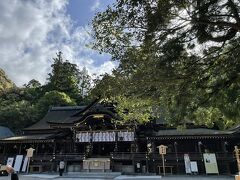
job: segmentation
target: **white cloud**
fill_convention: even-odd
[[[8,76],[18,85],[22,85],[32,79],[36,79],[43,83],[44,83],[50,70],[50,66],[52,62],[52,58],[55,57],[57,51],[61,50],[63,52],[64,58],[68,59],[70,62],[75,63],[81,67],[85,66],[92,74],[102,72],[110,72],[114,66],[114,62],[106,62],[96,66],[96,58],[98,54],[92,50],[88,49],[85,45],[91,41],[89,33],[92,30],[88,27],[74,27],[69,16],[66,13],[67,0],[53,0],[49,1],[43,0],[34,1],[16,0],[12,0],[10,1],[0,1],[0,58],[0,68],[4,69]]]
[[[96,11],[100,9],[100,4],[101,6],[100,1],[101,0],[95,0],[94,4],[93,5],[92,7],[91,5],[91,11]]]

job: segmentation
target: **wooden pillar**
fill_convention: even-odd
[[[3,153],[1,154],[5,155],[6,151],[6,148],[7,144],[4,144],[3,147]]]
[[[35,153],[36,151],[36,156],[38,154],[39,144],[37,142]]]
[[[152,145],[151,141],[147,136],[146,139],[147,141],[146,142],[147,148],[146,155],[145,159],[146,157],[146,173],[149,173],[149,165],[150,155],[152,152]]]
[[[203,145],[201,141],[198,141],[198,151],[201,155],[202,151],[202,145]]]
[[[56,141],[54,141],[53,154],[56,154]]]
[[[53,150],[52,155],[53,153],[52,158],[51,171],[54,171],[55,163],[55,159],[56,147],[56,143],[54,140],[53,144],[54,142],[53,146]]]
[[[228,174],[231,174],[230,167],[230,166],[227,156],[228,156],[227,145],[228,147],[228,142],[226,141],[221,140],[221,145],[223,153],[224,151],[224,156],[225,158],[223,159],[226,159],[225,166],[226,164],[226,170]]]
[[[202,147],[201,146],[203,145],[201,141],[198,141],[197,144],[198,151],[200,159],[201,159],[199,163],[198,164],[199,169],[198,167],[199,173],[203,173],[204,171],[203,172],[204,166],[203,162],[204,163],[202,160],[203,158],[202,151]]]
[[[178,154],[178,146],[177,148],[178,144],[175,140],[174,145],[174,149],[176,160],[177,168],[176,166],[177,174],[179,174],[179,167]]]
[[[76,149],[76,131],[74,128],[72,131],[73,134],[72,143],[73,148],[72,146],[72,152],[76,153],[77,149],[76,151],[77,147]]]
[[[22,143],[20,143],[19,150],[18,154],[21,154],[22,150],[21,152],[22,147]]]
[[[114,148],[114,152],[118,152],[118,132],[116,130],[115,137],[115,141]]]
[[[4,153],[3,152],[3,144],[0,144],[0,154]]]

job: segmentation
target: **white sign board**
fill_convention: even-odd
[[[22,168],[22,172],[26,172],[27,168],[27,163],[28,165],[29,158],[26,156],[24,160],[24,162]]]
[[[23,156],[24,155],[17,155],[15,161],[14,166],[14,170],[17,172],[19,172],[22,164]]]
[[[185,170],[186,174],[191,174],[192,170],[191,172],[191,166],[190,161],[189,154],[184,154],[184,158]]]
[[[215,154],[213,153],[204,153],[203,155],[204,163],[206,171],[206,174],[219,174],[217,163]]]
[[[33,157],[33,153],[35,149],[31,148],[30,148],[28,149],[27,150],[27,157]]]
[[[14,158],[10,157],[7,159],[7,164],[5,165],[8,165],[13,166]]]
[[[163,145],[159,145],[161,146],[158,146],[159,150],[159,154],[163,155],[167,154],[166,153],[167,146]]]
[[[195,161],[191,161],[190,163],[191,171],[194,173],[198,173],[198,169],[197,162]]]

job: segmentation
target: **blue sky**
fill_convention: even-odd
[[[108,4],[109,6],[115,1],[111,0],[53,0],[49,1],[43,0],[34,1],[16,0],[12,0],[10,1],[0,1],[0,55],[1,57],[0,66],[13,81],[19,86],[29,82],[31,79],[35,79],[44,84],[48,74],[51,70],[50,66],[53,61],[52,60],[58,51],[62,51],[64,58],[78,65],[81,70],[85,66],[91,75],[95,74],[99,75],[106,72],[110,73],[112,69],[117,66],[115,62],[110,61],[111,57],[106,54],[101,54],[86,47],[92,40],[90,35],[91,29],[89,25],[95,13],[105,10]]]
[[[109,4],[110,5],[115,2],[112,0],[69,0],[69,2],[66,8],[67,12],[70,16],[74,26],[77,27],[77,26],[81,26],[83,27],[88,25],[91,26],[91,22],[93,18],[97,12],[101,12],[105,10]],[[101,54],[95,53],[92,57],[96,60],[92,63],[96,66],[98,66],[104,63],[106,60],[111,58],[112,57],[106,54]],[[81,55],[87,56],[87,54],[83,54]]]
[[[69,4],[67,6],[67,13],[69,13],[71,17],[78,25],[83,26],[91,22],[92,19],[96,12],[101,11],[103,11],[107,6],[112,4],[115,1],[111,0],[69,0]]]

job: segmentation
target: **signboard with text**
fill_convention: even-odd
[[[165,156],[166,152],[167,146],[163,145],[159,145],[161,146],[158,146],[159,150],[159,154],[164,154]]]
[[[206,174],[219,174],[218,167],[215,154],[213,153],[204,153],[203,155],[204,163],[206,171]]]

